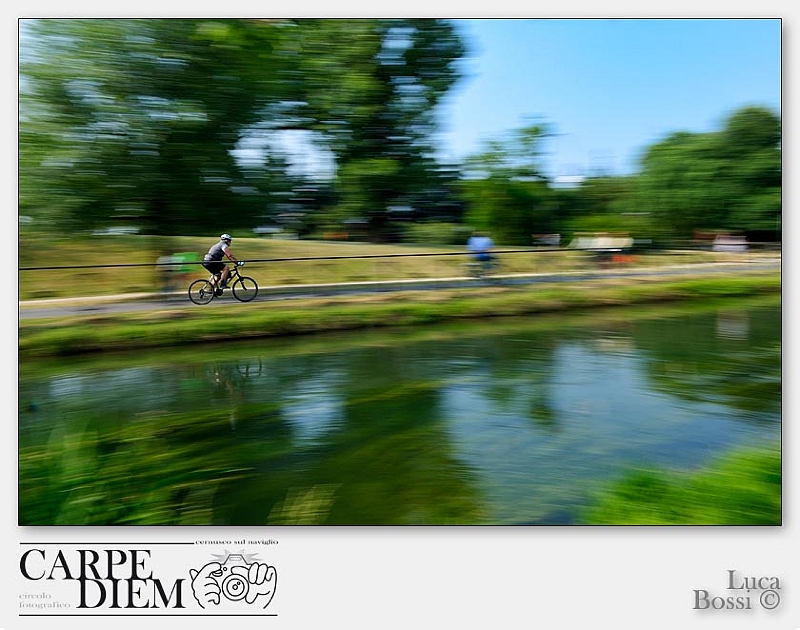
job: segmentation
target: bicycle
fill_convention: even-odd
[[[496,274],[502,267],[498,257],[493,257],[486,260],[472,260],[466,263],[465,263],[468,272],[471,277],[477,279],[484,279]]]
[[[228,284],[234,297],[241,302],[248,302],[254,299],[258,292],[258,286],[255,280],[251,277],[240,275],[239,267],[245,265],[241,260],[231,268],[231,273],[228,279]],[[211,274],[208,279],[199,279],[192,282],[188,289],[188,296],[193,303],[202,305],[210,303],[214,298],[223,295],[223,288],[216,287],[212,284],[212,280],[219,279],[219,274]]]

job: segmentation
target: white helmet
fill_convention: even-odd
[[[223,233],[220,237],[221,240],[231,241],[232,240],[232,236],[226,233]]]

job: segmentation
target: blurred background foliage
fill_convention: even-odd
[[[622,177],[597,172],[571,187],[561,187],[547,177],[547,140],[555,135],[553,124],[536,119],[500,138],[488,139],[483,150],[456,165],[437,159],[437,108],[461,77],[461,63],[471,51],[451,22],[431,19],[231,19],[43,19],[20,21],[19,210],[22,230],[67,234],[123,228],[162,236],[246,232],[289,232],[300,238],[326,236],[380,242],[427,239],[459,241],[472,227],[490,231],[499,244],[530,245],[535,234],[561,233],[565,239],[580,231],[623,231],[640,238],[691,238],[696,230],[737,231],[759,241],[781,240],[781,122],[778,113],[755,105],[731,113],[720,130],[705,133],[675,132],[645,150],[638,174]]]

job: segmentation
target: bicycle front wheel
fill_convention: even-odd
[[[254,299],[258,292],[258,286],[255,280],[251,277],[241,276],[232,286],[232,292],[234,297],[238,300],[244,302],[248,302]]]
[[[207,304],[214,298],[214,287],[206,280],[201,279],[195,281],[189,286],[188,293],[189,298],[193,303],[202,305]]]

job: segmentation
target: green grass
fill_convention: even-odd
[[[663,302],[719,300],[731,296],[780,294],[781,277],[777,272],[736,277],[719,277],[712,282],[693,278],[643,281],[603,280],[517,287],[485,287],[477,291],[473,288],[381,294],[367,296],[289,300],[277,302],[231,303],[192,308],[167,309],[144,312],[83,316],[55,319],[21,319],[19,325],[19,356],[63,356],[85,353],[178,346],[202,342],[295,335],[327,331],[416,326],[480,318],[511,317]]]
[[[594,505],[585,512],[581,520],[583,524],[666,525],[781,525],[781,499],[782,477],[780,444],[769,447],[739,450],[717,460],[707,467],[694,472],[682,473],[651,469],[631,470],[611,488],[597,497]]]

